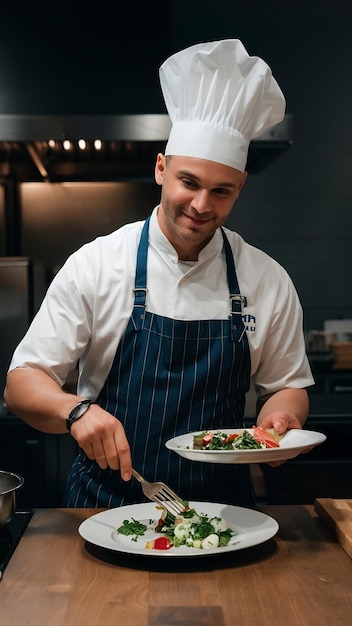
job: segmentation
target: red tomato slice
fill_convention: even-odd
[[[237,433],[233,433],[229,435],[228,435],[225,440],[224,443],[227,444],[229,443],[238,437],[238,435]]]
[[[212,439],[214,435],[213,433],[209,433],[203,437],[203,445],[207,445]]]
[[[253,437],[260,443],[264,443],[267,448],[274,448],[279,447],[279,444],[275,438],[265,429],[259,426],[253,426]]]
[[[154,549],[165,550],[170,549],[173,545],[170,540],[167,537],[163,536],[159,537],[154,540]]]

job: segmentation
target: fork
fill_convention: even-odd
[[[132,467],[132,475],[141,483],[143,492],[146,497],[160,505],[170,512],[175,517],[185,510],[185,505],[183,500],[176,494],[163,482],[149,482],[136,471]]]

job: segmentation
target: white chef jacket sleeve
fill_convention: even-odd
[[[262,306],[272,309],[269,317],[266,310],[266,323],[263,328],[258,331],[261,343],[256,355],[257,363],[253,379],[257,395],[262,397],[286,388],[304,388],[314,384],[314,381],[307,356],[303,330],[303,311],[298,295],[291,279],[284,269],[276,267],[276,276],[275,287],[270,290],[270,282],[267,286],[267,300],[262,302]],[[259,311],[257,321],[260,327],[261,316]]]

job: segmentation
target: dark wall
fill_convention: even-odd
[[[0,28],[0,113],[27,114],[125,114],[157,112],[162,106],[157,71],[166,49],[169,36],[168,2],[157,0],[146,2],[142,0],[116,0],[112,2],[101,0],[81,2],[74,0],[6,0],[1,3]]]
[[[250,177],[229,221],[246,239],[264,249],[286,267],[294,280],[304,307],[306,328],[323,328],[324,320],[339,317],[352,318],[352,294],[350,274],[352,267],[352,115],[352,37],[352,3],[348,0],[244,0],[192,1],[178,0],[142,2],[70,2],[2,2],[0,21],[0,113],[87,113],[165,113],[158,82],[158,66],[170,53],[195,42],[228,37],[240,37],[250,54],[259,54],[269,63],[287,98],[287,112],[294,115],[294,142],[292,147],[261,173]],[[94,233],[94,222],[90,223],[89,234]]]

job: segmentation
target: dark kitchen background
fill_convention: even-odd
[[[251,175],[227,224],[250,242],[272,255],[288,270],[296,285],[303,307],[307,347],[318,385],[311,393],[311,411],[306,427],[327,433],[328,441],[313,452],[274,470],[259,468],[257,479],[258,497],[270,502],[310,502],[316,497],[350,496],[351,449],[346,433],[351,432],[352,364],[352,292],[350,275],[352,267],[352,80],[352,5],[350,0],[272,0],[208,1],[165,0],[104,2],[40,1],[1,2],[0,29],[0,383],[3,388],[10,355],[37,308],[48,283],[70,253],[85,242],[136,219],[144,219],[158,202],[159,190],[152,179],[155,156],[164,147],[169,125],[158,81],[158,66],[173,52],[197,42],[225,38],[240,38],[251,55],[260,55],[268,62],[287,99],[286,121],[251,145],[248,168]],[[0,428],[0,468],[25,474],[26,483],[19,497],[25,505],[58,505],[74,446],[69,435],[55,437],[36,432],[11,415],[2,401]],[[250,425],[255,411],[249,397],[246,413]],[[78,148],[78,140],[86,140],[85,149]],[[101,149],[93,143],[100,139]]]

